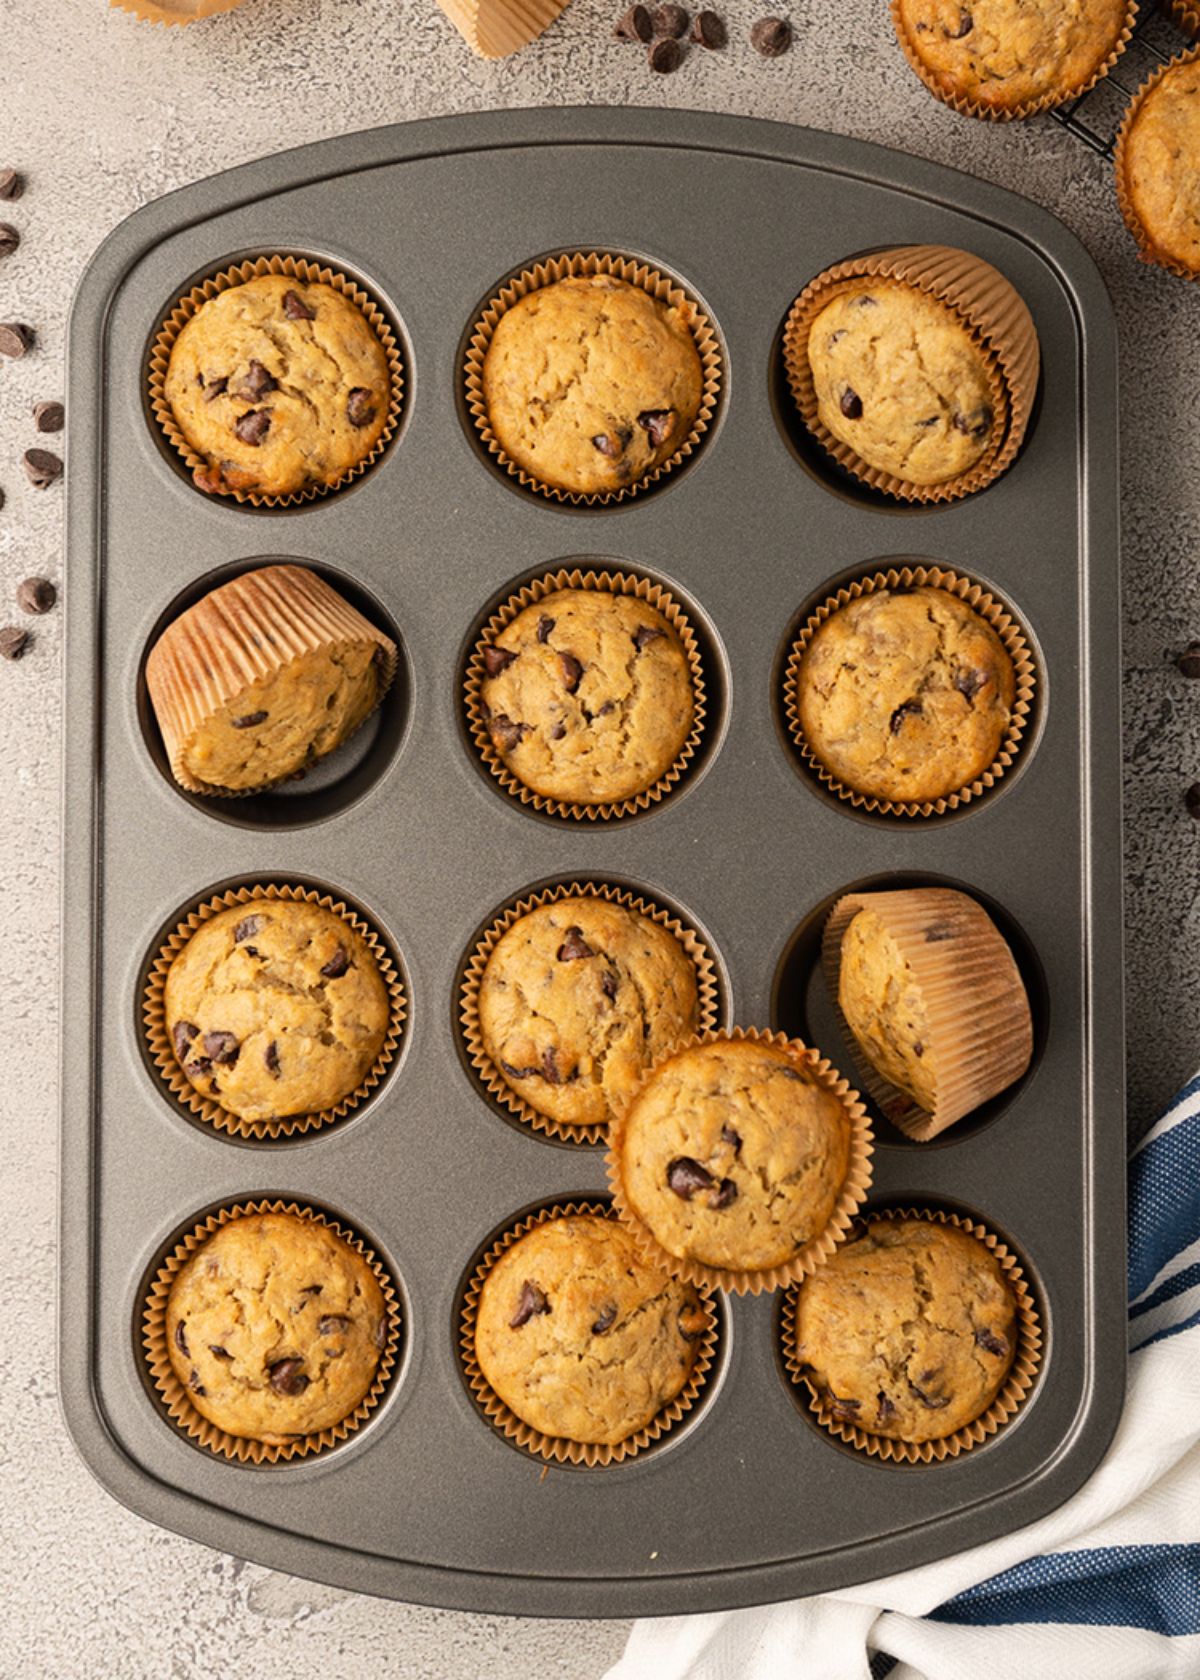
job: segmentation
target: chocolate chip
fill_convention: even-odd
[[[605,1334],[613,1325],[617,1316],[617,1307],[615,1303],[608,1303],[603,1308],[592,1326],[592,1333],[597,1336]]]
[[[34,343],[35,335],[34,330],[25,323],[0,323],[0,354],[13,359],[18,359],[24,356]]]
[[[703,10],[696,15],[689,37],[692,41],[709,50],[716,50],[726,46],[727,36],[725,24],[718,14],[710,10]]]
[[[267,720],[269,713],[265,710],[259,710],[230,720],[232,727],[239,730],[254,727]]]
[[[32,486],[37,489],[45,489],[57,480],[63,472],[63,462],[59,457],[51,452],[35,448],[26,451],[23,457],[23,464],[28,478]]]
[[[253,937],[260,931],[263,924],[263,918],[259,915],[253,914],[238,921],[234,929],[234,940],[236,944]]]
[[[892,713],[890,721],[890,732],[894,735],[899,733],[905,722],[910,717],[923,716],[923,706],[919,700],[913,699],[904,702]]]
[[[558,740],[564,739],[567,733],[566,725],[559,723],[554,726],[551,732],[551,739]]]
[[[31,577],[24,580],[17,588],[16,595],[17,606],[27,614],[40,615],[47,613],[54,607],[58,596],[55,587],[48,579],[40,577]]]
[[[250,446],[257,447],[261,445],[269,431],[271,422],[270,415],[271,411],[266,409],[250,409],[236,420],[233,429],[240,441]]]
[[[966,415],[957,412],[953,418],[953,426],[960,433],[978,438],[986,437],[991,428],[993,416],[990,408],[983,406]]]
[[[687,30],[689,19],[686,9],[672,0],[666,0],[666,3],[658,5],[653,13],[654,34],[661,38],[681,38]]]
[[[925,1047],[922,1041],[916,1041],[913,1045],[913,1053],[918,1058],[922,1058],[925,1052]]]
[[[910,1389],[927,1409],[936,1410],[942,1409],[949,1404],[949,1397],[930,1395],[910,1379],[909,1384]]]
[[[0,172],[0,200],[7,201],[16,201],[21,197],[24,189],[24,179],[18,172],[10,168],[2,168]]]
[[[200,1397],[205,1397],[207,1392],[205,1388],[200,1381],[198,1372],[194,1367],[190,1373],[189,1386],[194,1393]]]
[[[919,429],[928,429],[932,428],[938,424],[940,416],[936,414],[917,421],[916,424]]]
[[[730,1205],[737,1198],[738,1192],[737,1186],[731,1178],[726,1177],[721,1180],[709,1201],[709,1207],[715,1211],[721,1211]]]
[[[650,11],[645,5],[635,4],[624,13],[614,27],[614,35],[616,39],[628,42],[636,41],[647,43],[652,40],[654,32],[653,22]]]
[[[736,1130],[726,1124],[722,1126],[720,1135],[721,1140],[733,1148],[735,1157],[740,1157],[743,1140]]]
[[[1177,657],[1176,664],[1180,674],[1187,678],[1192,679],[1200,678],[1200,642],[1193,642]]]
[[[966,668],[956,671],[953,680],[954,687],[970,702],[989,680],[989,672],[973,668]]]
[[[494,742],[500,751],[506,752],[514,750],[530,731],[530,726],[522,722],[514,721],[505,714],[499,714],[488,720],[488,727]]]
[[[953,31],[943,27],[943,35],[948,39],[961,39],[973,29],[973,17],[969,11],[961,10],[958,25]]]
[[[633,634],[632,639],[636,648],[641,651],[650,643],[657,639],[665,638],[666,632],[662,629],[647,625],[640,626]]]
[[[542,1070],[543,1076],[548,1083],[556,1086],[565,1082],[558,1067],[556,1053],[554,1047],[549,1047],[542,1054]]]
[[[593,436],[591,441],[598,452],[610,459],[616,459],[622,451],[618,440],[609,434],[602,433]]]
[[[233,1357],[226,1348],[220,1345],[212,1344],[208,1344],[210,1353],[215,1357],[223,1361],[231,1362]]]
[[[319,1335],[336,1335],[342,1333],[351,1323],[350,1318],[344,1315],[332,1314],[320,1317],[317,1327]]]
[[[264,1063],[269,1073],[276,1078],[281,1077],[281,1072],[277,1041],[271,1040],[264,1052]]]
[[[346,410],[348,421],[352,427],[361,428],[368,426],[376,419],[377,407],[371,389],[357,387],[351,389],[348,395]]]
[[[871,293],[861,293],[853,301],[852,306],[860,309],[878,307],[878,301]]]
[[[601,987],[605,996],[611,1000],[615,1000],[618,989],[618,977],[610,971],[606,970],[603,974],[601,980]]]
[[[863,412],[863,405],[860,397],[852,388],[848,387],[842,393],[839,404],[841,413],[848,419],[856,419],[861,417]]]
[[[65,422],[65,406],[59,401],[42,401],[35,404],[32,411],[35,427],[38,432],[45,434],[61,432]]]
[[[509,1322],[512,1329],[519,1329],[533,1317],[550,1313],[552,1309],[544,1292],[532,1281],[526,1280],[522,1286],[516,1310]]]
[[[712,1188],[714,1181],[707,1169],[692,1157],[677,1157],[668,1164],[666,1175],[667,1186],[682,1200],[689,1201],[698,1191]]]
[[[343,976],[347,971],[350,965],[349,954],[343,945],[339,943],[330,959],[321,967],[320,972],[327,979],[335,979]]]
[[[489,645],[484,648],[482,657],[487,676],[494,677],[498,675],[514,662],[518,656],[516,653],[494,645]]]
[[[535,1066],[517,1067],[507,1062],[500,1060],[500,1067],[510,1079],[522,1080],[531,1077],[540,1072],[539,1068]]]
[[[768,16],[757,21],[752,27],[750,33],[751,45],[763,56],[769,58],[778,57],[787,51],[791,41],[791,27],[785,20],[772,16]]]
[[[879,1391],[877,1395],[878,1408],[877,1413],[877,1423],[884,1424],[897,1415],[898,1409],[884,1391]]]
[[[546,643],[555,626],[556,622],[554,618],[544,615],[539,618],[537,629],[537,640],[541,645]]]
[[[571,653],[559,653],[558,658],[563,682],[568,692],[574,693],[577,689],[585,668]]]
[[[176,1346],[185,1357],[191,1357],[185,1334],[185,1320],[179,1320],[174,1331],[174,1341]]]
[[[268,1366],[268,1374],[270,1385],[277,1393],[289,1397],[297,1397],[303,1394],[309,1384],[309,1379],[302,1371],[303,1360],[299,1358],[287,1358]]]
[[[975,1331],[975,1342],[989,1353],[997,1357],[1004,1357],[1009,1352],[1009,1345],[1006,1338],[988,1328]]]
[[[581,929],[576,925],[568,929],[563,943],[557,950],[557,961],[562,962],[593,957],[596,953],[584,940]]]
[[[218,396],[225,393],[229,382],[227,375],[211,379],[205,387],[205,403],[210,403]],[[204,384],[202,375],[200,383]]]
[[[233,1033],[226,1031],[214,1031],[205,1033],[203,1043],[205,1054],[215,1064],[232,1066],[237,1062],[240,1052],[240,1042]]]
[[[284,314],[291,320],[312,320],[316,318],[315,311],[310,308],[294,290],[289,290],[284,294],[283,303]]]
[[[198,1057],[184,1067],[184,1072],[190,1079],[194,1080],[207,1074],[211,1071],[212,1063],[210,1059],[203,1057]]]
[[[829,1398],[830,1413],[834,1418],[853,1421],[861,1408],[861,1402],[855,1399],[838,1397],[831,1394]]]
[[[0,222],[0,258],[10,256],[19,248],[20,238],[18,230],[11,224],[4,222]]]
[[[304,1286],[300,1293],[313,1296],[320,1295],[323,1291],[323,1285],[319,1283],[310,1285]],[[304,1306],[310,1303],[303,1303]]]
[[[175,1022],[171,1030],[176,1057],[182,1062],[185,1058],[189,1047],[198,1034],[198,1026],[183,1020]]]
[[[644,411],[637,416],[637,422],[646,432],[650,442],[655,449],[661,447],[670,437],[675,429],[676,417],[674,410],[670,409]],[[660,41],[652,51],[651,55],[661,47],[665,47],[667,43]],[[666,68],[673,69],[677,66],[673,63]],[[681,50],[676,48],[676,54]]]
[[[258,359],[252,358],[249,363],[247,376],[242,385],[235,394],[238,400],[256,402],[265,395],[278,388],[278,383]]]

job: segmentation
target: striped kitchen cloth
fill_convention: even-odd
[[[1200,1680],[1200,1075],[1189,1083],[1134,1152],[1129,1167],[1129,1383],[1125,1411],[1112,1445],[1096,1473],[1068,1502],[1035,1525],[951,1558],[834,1594],[744,1611],[638,1621],[611,1680],[902,1680]]]

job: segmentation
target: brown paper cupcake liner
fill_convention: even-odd
[[[968,895],[945,887],[848,894],[835,904],[826,923],[822,945],[822,968],[826,985],[861,1081],[889,1120],[914,1141],[926,1143],[1022,1077],[1032,1056],[1032,1025],[1029,1002],[1011,949],[984,909]],[[841,944],[850,921],[861,909],[875,910],[909,964],[927,1009],[930,1044],[937,1052],[937,1102],[932,1113],[922,1109],[909,1094],[886,1079],[865,1056],[841,1010],[838,1000]],[[927,937],[933,917],[940,935],[932,944]]]
[[[182,1107],[220,1132],[257,1141],[296,1137],[329,1125],[351,1113],[378,1086],[394,1059],[408,1008],[399,973],[383,940],[371,925],[347,905],[328,894],[293,885],[275,883],[233,889],[208,899],[191,910],[161,947],[148,973],[143,995],[143,1027],[150,1058],[165,1087]],[[188,1079],[175,1057],[165,1013],[165,985],[172,963],[200,926],[220,912],[255,899],[315,904],[338,916],[367,942],[391,999],[389,1027],[379,1054],[364,1080],[334,1106],[314,1112],[264,1120],[246,1120],[232,1113],[199,1092]]]
[[[177,301],[160,326],[151,347],[148,371],[148,391],[151,410],[162,432],[193,475],[210,465],[207,459],[194,450],[177,424],[164,390],[171,352],[181,330],[203,304],[226,289],[266,275],[284,275],[307,283],[328,285],[356,305],[383,345],[389,364],[391,387],[388,420],[372,451],[329,485],[312,485],[285,495],[222,488],[205,494],[224,496],[255,507],[279,508],[298,505],[332,494],[369,470],[380,458],[397,431],[403,396],[403,364],[397,338],[383,310],[369,293],[339,270],[292,255],[264,255],[227,268],[206,279]]]
[[[468,661],[464,683],[466,714],[471,737],[482,761],[507,793],[538,812],[576,820],[603,821],[624,817],[649,808],[675,787],[695,757],[705,727],[706,689],[700,649],[686,614],[666,588],[630,573],[565,568],[526,583],[490,616]],[[588,804],[548,798],[534,792],[512,773],[495,748],[484,719],[481,686],[485,678],[484,651],[523,610],[550,594],[565,589],[592,590],[632,596],[658,611],[671,625],[679,637],[688,660],[693,692],[692,729],[672,766],[648,788],[623,800]]]
[[[479,1298],[488,1272],[511,1245],[536,1227],[553,1219],[584,1214],[609,1218],[616,1217],[606,1202],[574,1200],[547,1207],[522,1219],[496,1239],[475,1268],[464,1295],[460,1316],[460,1356],[471,1394],[492,1427],[532,1455],[551,1463],[600,1468],[627,1462],[667,1434],[694,1405],[705,1384],[715,1356],[718,1333],[716,1313],[706,1290],[701,1292],[708,1319],[689,1380],[677,1396],[665,1405],[647,1425],[617,1444],[582,1443],[565,1438],[547,1436],[520,1419],[493,1390],[480,1369],[475,1352],[475,1331]]]
[[[555,501],[587,507],[614,506],[655,485],[693,454],[710,425],[721,394],[724,374],[722,353],[713,324],[690,295],[659,271],[633,259],[595,252],[575,252],[541,260],[506,282],[487,304],[472,329],[464,366],[466,405],[484,447],[521,486]],[[613,491],[588,493],[568,491],[544,482],[526,472],[508,457],[491,429],[483,385],[483,365],[499,320],[508,309],[529,293],[569,277],[591,277],[601,273],[640,287],[658,301],[687,311],[701,362],[703,379],[701,403],[691,433],[673,455],[635,483]]]
[[[905,26],[899,0],[891,0],[892,21],[898,42],[910,66],[933,97],[962,115],[986,121],[1003,122],[1028,118],[1083,96],[1111,71],[1128,44],[1138,15],[1136,0],[1130,0],[1122,32],[1109,55],[1086,81],[1066,89],[1055,90],[1007,108],[999,109],[942,86],[933,71],[923,63]]]
[[[242,4],[242,0],[163,0],[159,4],[153,0],[109,0],[110,7],[128,12],[144,21],[167,25],[185,25],[213,15],[230,11]]]
[[[1029,310],[1013,286],[998,270],[969,252],[937,244],[892,247],[852,258],[828,268],[811,281],[793,304],[784,328],[783,353],[790,388],[804,425],[839,465],[868,486],[900,500],[930,504],[953,502],[990,485],[1012,464],[1023,442],[1036,393],[1040,363],[1038,337]],[[835,296],[867,277],[902,281],[949,307],[969,334],[988,367],[994,423],[987,451],[969,471],[937,485],[918,485],[871,466],[827,429],[821,420],[808,355],[809,332],[818,314]]]
[[[1116,137],[1114,148],[1114,179],[1119,209],[1126,226],[1137,245],[1140,260],[1151,266],[1159,267],[1179,278],[1191,281],[1200,280],[1200,272],[1159,248],[1136,212],[1131,197],[1128,175],[1127,145],[1136,119],[1147,97],[1170,71],[1200,58],[1200,46],[1181,54],[1156,69],[1136,91],[1127,108]],[[1175,22],[1193,34],[1200,34],[1200,11],[1183,5],[1168,10]]]
[[[808,1390],[812,1415],[825,1431],[863,1453],[889,1463],[927,1464],[955,1458],[997,1433],[1019,1410],[1031,1392],[1043,1352],[1042,1330],[1035,1303],[1017,1258],[984,1226],[962,1216],[937,1210],[906,1207],[862,1215],[866,1221],[920,1219],[955,1227],[980,1240],[997,1259],[1015,1296],[1019,1340],[1009,1375],[992,1404],[976,1419],[944,1438],[916,1444],[870,1433],[833,1415],[825,1394],[814,1386],[796,1347],[797,1289],[789,1290],[782,1303],[781,1338],[785,1366],[792,1383]]]
[[[567,0],[438,0],[439,5],[473,51],[484,59],[495,60],[513,53],[539,36],[564,9]]]
[[[858,809],[875,814],[908,817],[927,817],[958,809],[996,785],[1013,763],[1030,721],[1038,677],[1031,650],[1020,624],[984,587],[949,569],[936,566],[908,565],[876,573],[843,586],[810,614],[792,646],[785,671],[784,706],[789,732],[807,768],[832,792]],[[918,587],[942,588],[971,606],[994,629],[1013,663],[1016,690],[1008,726],[992,765],[970,783],[936,800],[896,801],[863,794],[836,777],[809,745],[801,722],[799,688],[803,660],[814,637],[825,622],[850,602],[881,590],[902,591]]]
[[[163,631],[146,662],[146,681],[175,781],[189,792],[206,796],[237,798],[263,792],[268,785],[234,791],[198,781],[187,769],[183,758],[197,731],[219,710],[251,686],[281,670],[305,653],[350,643],[372,642],[384,658],[377,705],[391,686],[397,667],[397,646],[310,569],[283,563],[254,570],[221,585],[184,612]]]
[[[501,1075],[487,1051],[478,1015],[479,991],[490,957],[503,935],[524,916],[543,905],[574,897],[600,899],[623,907],[656,923],[672,934],[695,966],[701,1031],[712,1030],[717,1024],[719,1003],[717,971],[707,947],[694,929],[645,896],[602,882],[568,882],[525,896],[495,919],[479,941],[463,975],[460,994],[460,1022],[470,1061],[485,1090],[494,1100],[507,1108],[524,1124],[546,1135],[576,1144],[593,1146],[604,1141],[608,1126],[560,1121],[539,1111],[518,1094]]]
[[[1187,0],[1163,0],[1162,11],[1179,29],[1194,37],[1200,37],[1200,7]]]
[[[208,1215],[178,1241],[159,1266],[144,1302],[142,1316],[142,1345],[154,1388],[172,1423],[196,1444],[227,1460],[242,1464],[275,1464],[310,1456],[334,1447],[356,1432],[379,1404],[397,1364],[401,1330],[400,1305],[392,1279],[374,1252],[355,1231],[311,1207],[278,1198],[238,1202]],[[341,1421],[313,1434],[263,1439],[234,1436],[215,1426],[198,1411],[174,1371],[167,1346],[166,1315],[170,1292],[178,1273],[195,1252],[222,1226],[241,1217],[279,1212],[308,1219],[326,1226],[368,1262],[383,1292],[389,1332],[370,1388],[353,1412]]]
[[[753,1295],[785,1288],[813,1272],[843,1241],[871,1186],[873,1139],[869,1114],[859,1095],[820,1052],[780,1032],[736,1027],[726,1031],[712,1030],[696,1034],[669,1054],[673,1056],[702,1045],[728,1041],[761,1043],[784,1049],[843,1104],[852,1127],[847,1175],[827,1226],[786,1264],[754,1271],[712,1266],[671,1254],[627,1203],[622,1182],[620,1155],[624,1126],[629,1110],[611,1124],[606,1166],[614,1206],[646,1257],[671,1275],[701,1287]],[[665,1057],[643,1077],[641,1090],[669,1057]]]

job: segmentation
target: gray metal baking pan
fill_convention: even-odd
[[[1084,1481],[1112,1437],[1124,1390],[1124,1275],[1116,365],[1113,318],[1096,268],[1059,222],[1015,196],[897,153],[781,125],[678,111],[577,109],[470,116],[381,129],[281,154],[180,191],[130,217],[99,250],[79,288],[71,328],[60,1388],[70,1429],[87,1463],[116,1497],[154,1522],[263,1564],[366,1592],[491,1612],[606,1617],[714,1609],[821,1591],[939,1557],[1039,1518]],[[1037,1065],[1014,1091],[931,1146],[913,1147],[880,1124],[874,1201],[958,1206],[991,1224],[1027,1262],[1049,1334],[1037,1391],[1010,1427],[958,1460],[924,1469],[867,1462],[817,1432],[778,1361],[776,1301],[727,1302],[721,1356],[702,1405],[656,1449],[608,1470],[548,1470],[497,1436],[474,1409],[454,1351],[458,1293],[479,1245],[524,1208],[604,1187],[601,1152],[553,1145],[505,1121],[473,1082],[456,1035],[456,978],[479,925],[527,886],[567,876],[632,882],[697,923],[719,957],[726,1020],[796,1030],[848,1065],[812,970],[821,908],[850,885],[921,878],[961,884],[995,907],[1017,945],[1038,1013]],[[203,1209],[256,1193],[284,1193],[332,1210],[375,1242],[400,1280],[406,1320],[404,1357],[383,1406],[347,1444],[317,1459],[257,1471],[216,1461],[173,1430],[145,1381],[135,1336],[140,1294],[159,1253]],[[400,954],[412,1006],[400,1059],[379,1092],[341,1126],[284,1147],[234,1144],[176,1108],[143,1058],[136,1014],[140,979],[162,928],[213,886],[284,877],[331,886],[366,909]],[[1000,266],[1032,306],[1045,356],[1041,403],[1021,458],[992,489],[949,508],[907,511],[839,483],[791,426],[778,370],[778,334],[794,294],[824,266],[862,249],[924,240],[966,246]],[[726,399],[695,460],[628,506],[581,514],[529,496],[493,471],[464,427],[457,385],[462,336],[497,280],[539,254],[594,248],[642,256],[681,278],[711,311],[728,353]],[[286,514],[248,511],[199,495],[160,446],[144,409],[142,369],[159,316],[194,279],[248,253],[286,251],[327,258],[368,283],[401,328],[409,371],[403,429],[384,460],[351,490]],[[963,812],[926,822],[868,820],[821,796],[788,746],[779,703],[782,656],[801,609],[835,581],[901,555],[937,561],[978,577],[1016,610],[1040,657],[1039,713],[1014,772]],[[516,581],[580,557],[607,559],[670,583],[705,631],[713,708],[703,761],[652,812],[609,826],[544,820],[509,801],[474,761],[461,721],[460,674],[476,625]],[[283,554],[320,566],[401,632],[402,689],[372,737],[297,793],[220,806],[186,799],[167,780],[138,683],[146,647],[161,619],[225,570]]]

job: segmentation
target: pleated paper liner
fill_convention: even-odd
[[[175,781],[191,793],[221,797],[242,797],[264,788],[231,790],[198,781],[186,768],[184,756],[197,731],[217,712],[253,685],[262,682],[307,652],[365,642],[373,643],[384,661],[376,706],[391,687],[397,665],[397,646],[314,572],[298,565],[280,564],[248,572],[216,588],[184,612],[163,631],[147,659],[146,680]]]
[[[1007,610],[979,584],[951,570],[935,566],[916,565],[891,568],[844,585],[810,614],[790,651],[784,678],[784,706],[789,732],[805,764],[828,790],[860,810],[887,816],[926,817],[958,809],[996,785],[1012,765],[1029,724],[1038,678],[1030,647],[1020,626]],[[1008,726],[992,765],[970,783],[934,800],[895,801],[862,793],[833,775],[808,743],[801,721],[799,687],[804,658],[819,628],[848,603],[882,590],[903,591],[919,587],[943,589],[972,607],[995,631],[1012,661],[1015,679],[1014,699]]]
[[[397,1364],[401,1332],[400,1304],[393,1281],[375,1253],[356,1232],[313,1208],[281,1199],[262,1199],[235,1203],[207,1216],[182,1237],[160,1265],[145,1300],[142,1315],[142,1346],[154,1387],[172,1423],[197,1445],[231,1462],[254,1465],[275,1464],[308,1457],[335,1447],[356,1432],[378,1406]],[[196,1409],[175,1373],[167,1347],[166,1317],[168,1300],[176,1276],[193,1254],[221,1227],[239,1218],[270,1213],[294,1215],[324,1225],[367,1261],[383,1293],[389,1331],[371,1386],[354,1411],[341,1421],[313,1434],[262,1439],[234,1436],[214,1425]]]
[[[706,689],[700,649],[685,612],[664,587],[631,573],[573,569],[561,569],[525,584],[491,615],[469,659],[464,682],[466,713],[471,737],[482,761],[506,793],[539,812],[575,820],[603,821],[627,816],[649,808],[675,787],[695,757],[705,727]],[[481,688],[485,679],[484,652],[522,611],[553,593],[566,589],[589,590],[632,596],[658,611],[671,625],[683,645],[691,675],[693,702],[692,727],[676,760],[652,786],[624,799],[591,804],[547,798],[531,790],[510,770],[494,746],[484,718]]]
[[[239,887],[210,898],[189,912],[162,946],[149,971],[143,995],[143,1028],[152,1063],[172,1097],[193,1115],[220,1132],[255,1141],[297,1137],[329,1125],[351,1113],[378,1086],[395,1057],[408,1007],[401,979],[387,947],[375,929],[345,903],[317,890],[286,884]],[[309,1113],[271,1119],[246,1120],[225,1109],[197,1090],[185,1075],[173,1051],[165,1009],[165,985],[172,963],[194,934],[206,922],[223,910],[257,900],[315,904],[338,916],[367,942],[390,997],[390,1024],[379,1054],[364,1080],[334,1106]]]
[[[1141,220],[1134,206],[1130,190],[1128,149],[1130,137],[1147,98],[1172,71],[1200,60],[1200,46],[1180,55],[1155,70],[1139,88],[1127,108],[1116,138],[1114,152],[1114,176],[1118,205],[1125,224],[1137,245],[1140,259],[1148,265],[1160,267],[1178,278],[1194,281],[1200,279],[1200,269],[1192,267],[1159,247]],[[1171,15],[1192,33],[1200,33],[1200,12],[1189,7],[1185,15],[1193,21],[1186,22],[1172,10]]]
[[[567,0],[438,0],[439,5],[475,53],[484,59],[495,60],[515,52],[544,32],[565,7]]]
[[[862,1215],[862,1223],[919,1219],[954,1227],[980,1240],[998,1260],[1015,1298],[1018,1341],[1009,1375],[991,1405],[975,1420],[942,1439],[913,1443],[869,1432],[833,1415],[828,1399],[814,1385],[796,1346],[796,1315],[799,1289],[789,1290],[782,1303],[781,1332],[784,1361],[791,1382],[808,1390],[812,1415],[826,1432],[866,1455],[893,1463],[928,1464],[956,1458],[997,1433],[1019,1410],[1032,1390],[1044,1348],[1038,1311],[1018,1260],[999,1239],[982,1225],[956,1214],[922,1208],[898,1208]]]
[[[678,284],[648,265],[629,258],[594,252],[575,252],[541,260],[506,282],[488,303],[471,331],[464,368],[466,406],[485,448],[522,487],[558,502],[591,507],[614,506],[655,485],[693,454],[710,425],[720,397],[724,374],[723,357],[714,327],[700,307]],[[484,362],[500,317],[525,295],[569,277],[588,277],[605,274],[639,287],[658,301],[687,312],[701,362],[703,379],[701,403],[691,432],[674,454],[638,481],[613,491],[587,493],[565,490],[542,481],[526,472],[508,457],[491,429],[483,383]]]
[[[1189,0],[1164,0],[1162,10],[1178,28],[1195,38],[1200,38],[1200,5],[1194,4]]]
[[[915,1142],[927,1142],[1018,1080],[1029,1066],[1033,1044],[1030,1004],[1012,951],[984,908],[966,894],[942,887],[847,894],[831,909],[822,940],[822,969],[828,992],[863,1084],[890,1121]],[[922,1109],[910,1095],[885,1078],[864,1054],[840,1008],[838,992],[842,940],[853,917],[863,909],[875,912],[907,961],[927,1010],[927,1046],[936,1053],[936,1105],[932,1112]]]
[[[292,255],[263,255],[215,273],[178,300],[160,326],[149,353],[148,381],[150,408],[162,432],[193,476],[211,465],[207,458],[193,449],[176,422],[164,389],[171,352],[179,333],[205,302],[231,287],[267,275],[284,275],[308,284],[323,283],[344,296],[357,307],[382,343],[389,365],[391,387],[388,420],[373,449],[331,484],[315,484],[284,495],[222,488],[205,494],[230,497],[239,503],[272,508],[295,506],[331,494],[369,470],[380,458],[396,432],[403,398],[404,380],[400,347],[385,313],[370,294],[341,271]]]
[[[1138,4],[1130,0],[1122,29],[1111,51],[1086,80],[1007,107],[997,107],[942,85],[936,73],[923,62],[901,16],[900,0],[891,0],[891,14],[897,40],[910,66],[933,97],[962,115],[986,121],[1003,122],[1028,118],[1083,96],[1111,71],[1129,42],[1138,13]]]
[[[666,1060],[699,1046],[721,1042],[751,1042],[783,1049],[843,1105],[851,1128],[847,1174],[829,1221],[787,1264],[752,1271],[712,1266],[670,1253],[628,1204],[622,1183],[621,1154],[624,1126],[633,1103],[610,1126],[606,1167],[615,1210],[634,1236],[645,1257],[671,1275],[702,1288],[755,1295],[788,1287],[816,1269],[843,1241],[871,1186],[873,1141],[870,1117],[859,1095],[820,1052],[780,1032],[736,1027],[725,1031],[710,1030],[695,1035],[661,1060],[645,1075],[633,1102]]]
[[[163,0],[157,4],[152,0],[108,0],[111,7],[129,12],[144,21],[168,25],[185,25],[209,16],[232,10],[242,4],[242,0]]]
[[[937,244],[892,247],[854,257],[828,268],[809,283],[792,306],[784,328],[783,355],[790,389],[804,424],[831,457],[850,474],[880,492],[905,501],[932,504],[958,500],[991,484],[1013,463],[1024,439],[1037,390],[1040,356],[1037,334],[1029,310],[1009,281],[994,267],[968,252]],[[817,396],[808,356],[809,333],[819,312],[839,294],[872,277],[908,284],[947,306],[970,335],[986,364],[994,419],[992,434],[983,456],[967,473],[935,485],[918,485],[871,466],[826,428],[819,416]]]
[[[718,1334],[717,1315],[705,1291],[700,1295],[709,1317],[689,1379],[679,1394],[665,1405],[647,1425],[615,1445],[579,1442],[565,1438],[548,1436],[521,1420],[490,1387],[479,1366],[474,1345],[479,1298],[487,1275],[505,1251],[534,1228],[557,1218],[586,1214],[608,1218],[616,1217],[607,1203],[581,1200],[555,1204],[521,1219],[494,1242],[477,1265],[465,1291],[460,1314],[460,1354],[469,1389],[488,1422],[505,1437],[532,1455],[551,1463],[597,1468],[625,1463],[666,1435],[692,1409],[704,1386],[715,1357]]]
[[[602,882],[567,882],[524,897],[494,920],[476,946],[463,977],[460,996],[460,1021],[471,1064],[488,1094],[514,1114],[524,1124],[546,1135],[583,1146],[603,1143],[608,1130],[607,1125],[564,1122],[544,1114],[520,1096],[502,1076],[487,1051],[478,1015],[479,990],[491,955],[505,933],[528,913],[546,904],[577,897],[597,899],[621,906],[671,932],[695,967],[697,985],[699,1026],[706,1031],[715,1027],[718,1017],[718,986],[716,969],[707,947],[694,929],[645,896]]]

